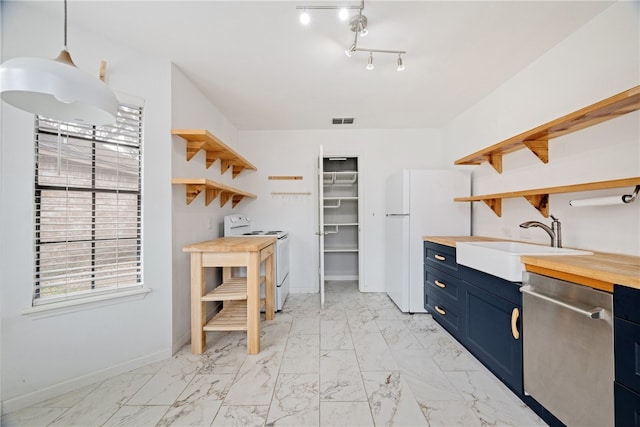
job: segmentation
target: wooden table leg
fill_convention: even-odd
[[[202,253],[192,253],[191,258],[191,339],[192,354],[201,354],[206,348],[206,335],[203,329],[206,314],[205,305],[201,298],[205,292],[205,279],[202,261]]]
[[[273,320],[275,316],[275,296],[274,263],[274,253],[273,253],[265,259],[265,275],[266,273],[265,292],[266,301],[265,304],[265,316],[266,320]]]
[[[249,261],[247,267],[247,354],[257,354],[260,350],[260,259],[259,252],[250,252],[249,257]]]

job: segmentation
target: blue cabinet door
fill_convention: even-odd
[[[640,394],[637,393],[616,382],[614,384],[615,408],[615,425],[619,427],[640,427]]]
[[[465,315],[463,328],[464,334],[463,342],[479,360],[516,393],[523,394],[522,345],[520,318],[521,306],[486,291],[464,281],[464,288]]]

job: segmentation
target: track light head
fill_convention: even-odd
[[[356,45],[354,42],[345,52],[346,56],[351,57],[353,53],[356,49]]]
[[[403,62],[403,61],[400,54],[398,55],[397,64],[397,71],[403,71],[405,68]]]
[[[301,24],[305,25],[305,26],[309,24],[310,22],[310,16],[306,10],[302,10],[304,11],[300,14],[300,20]]]
[[[366,69],[369,70],[373,70],[374,68],[373,61],[373,57],[371,51],[370,54],[368,58]]]

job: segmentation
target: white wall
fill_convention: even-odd
[[[172,247],[173,283],[173,350],[176,351],[190,340],[190,263],[189,254],[181,251],[185,245],[223,236],[223,216],[232,213],[230,201],[221,209],[219,197],[206,207],[202,193],[187,206],[184,185],[174,185],[172,191],[172,221],[171,234],[173,238]],[[252,155],[237,149],[237,131],[217,108],[209,102],[186,76],[174,65],[172,69],[172,127],[186,129],[206,129],[251,162]],[[220,175],[220,161],[216,161],[207,169],[205,163],[205,153],[201,151],[189,161],[186,160],[186,144],[183,138],[173,135],[172,142],[171,172],[173,178],[207,178],[237,188],[252,191],[242,187],[238,178],[232,180],[231,169]],[[207,274],[207,285],[211,287],[219,282],[219,276],[210,270]],[[240,176],[255,173],[252,171],[245,171]],[[239,207],[248,202],[243,200]]]
[[[249,203],[243,202],[235,209],[250,216],[256,225],[267,228],[285,229],[290,232],[291,246],[291,292],[318,292],[318,243],[316,234],[318,217],[317,160],[321,143],[325,154],[359,155],[359,173],[363,219],[361,230],[363,234],[363,246],[361,253],[364,258],[364,276],[361,280],[361,290],[371,292],[384,292],[384,197],[386,177],[403,168],[452,168],[442,160],[441,132],[434,129],[409,129],[405,130],[331,130],[287,131],[239,131],[239,147],[257,167],[258,171],[239,179],[247,190],[258,194],[258,199]],[[304,180],[291,181],[267,180],[269,175],[302,175]],[[311,196],[272,196],[270,192],[311,192]]]
[[[487,97],[451,122],[445,129],[447,148],[446,156],[450,165],[456,159],[640,84],[639,48],[640,2],[617,2],[527,67]],[[545,165],[526,149],[503,157],[503,174],[497,174],[489,164],[473,167],[473,194],[484,194],[640,176],[640,113],[635,112],[549,142],[549,163]],[[640,202],[623,206],[573,208],[568,206],[568,200],[631,193],[633,188],[618,189],[555,195],[550,195],[550,212],[562,220],[564,245],[606,252],[640,255]],[[549,243],[549,237],[540,229],[521,230],[517,225],[527,219],[550,223],[523,198],[503,200],[502,219],[482,203],[473,203],[473,234]]]
[[[0,415],[4,413],[3,406],[2,381],[2,317],[0,314]],[[3,252],[3,248],[6,244],[4,239],[0,238],[0,256]],[[0,177],[2,177],[2,151],[0,148]],[[3,9],[0,4],[0,23],[2,23],[3,15]],[[0,58],[3,58],[3,50],[2,43],[0,43]],[[2,209],[0,209],[0,224],[2,224]],[[0,195],[3,191],[2,184],[0,181]],[[0,106],[0,124],[2,119],[2,111]],[[0,299],[2,294],[1,287],[0,285]],[[1,132],[0,137],[1,138]],[[0,140],[1,145],[1,139]]]
[[[0,304],[2,320],[1,347],[3,409],[7,412],[171,355],[171,204],[170,63],[142,56],[122,46],[115,46],[90,34],[70,31],[74,61],[80,68],[97,71],[101,60],[107,60],[107,83],[118,92],[144,100],[143,250],[144,284],[153,291],[142,299],[71,312],[61,312],[47,318],[22,314],[30,306],[33,283],[33,156],[34,120],[33,115],[14,108],[5,103],[0,106],[2,117],[0,181],[0,231],[2,243],[0,250]],[[2,60],[17,56],[55,57],[59,51],[59,21],[40,16],[33,7],[23,2],[2,2]]]

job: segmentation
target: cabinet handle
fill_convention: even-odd
[[[520,333],[517,327],[517,322],[519,318],[519,309],[515,307],[512,311],[511,320],[511,328],[513,337],[517,340],[519,339],[520,335]]]
[[[436,305],[435,307],[434,305],[435,310],[440,314],[442,315],[446,315],[446,311],[441,308],[440,307]]]
[[[441,288],[445,288],[446,286],[446,285],[438,280],[434,280],[435,285],[436,285]]]
[[[446,259],[445,257],[437,254],[434,256],[436,260],[443,261],[447,260]]]

